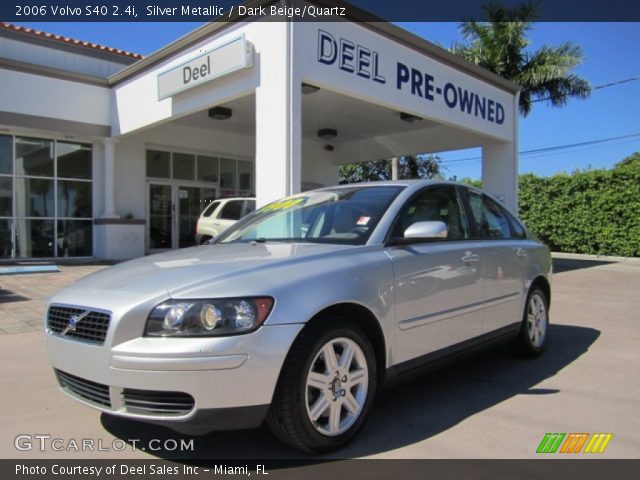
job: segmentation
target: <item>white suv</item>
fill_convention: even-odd
[[[196,244],[201,244],[216,236],[236,222],[236,221],[254,211],[256,207],[256,203],[255,198],[227,198],[216,200],[207,206],[201,214],[197,223],[196,232]]]

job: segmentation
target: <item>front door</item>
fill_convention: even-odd
[[[174,248],[183,248],[195,245],[196,224],[201,212],[208,204],[216,198],[216,189],[211,187],[192,186],[167,183],[148,183],[148,201],[149,217],[148,239],[149,251],[153,253]]]
[[[441,221],[447,225],[448,235],[446,239],[391,246],[386,249],[393,263],[395,282],[396,316],[398,324],[395,363],[401,363],[467,340],[480,334],[482,323],[483,289],[483,261],[476,252],[477,242],[469,241],[469,226],[454,186],[426,187],[410,200],[401,212],[391,234],[392,245],[394,238],[402,238],[405,230],[415,222],[430,221]]]

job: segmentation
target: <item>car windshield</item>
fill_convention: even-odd
[[[238,222],[216,239],[214,243],[256,242],[274,241],[327,243],[361,245],[366,242],[384,213],[393,200],[404,187],[400,186],[355,186],[307,192],[280,200],[267,205],[249,215]]]

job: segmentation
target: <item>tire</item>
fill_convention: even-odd
[[[377,371],[375,355],[370,341],[359,327],[345,318],[332,316],[318,320],[304,329],[294,343],[285,361],[267,418],[268,427],[278,439],[294,448],[313,453],[324,453],[338,449],[351,440],[362,427],[375,395],[377,384]],[[332,366],[326,363],[325,357],[331,358],[331,350],[333,354]],[[343,361],[346,350],[349,354]]]
[[[516,343],[517,352],[525,356],[534,357],[540,355],[546,347],[548,339],[549,311],[548,304],[548,300],[545,293],[539,287],[533,287],[528,294],[525,306],[521,328]]]

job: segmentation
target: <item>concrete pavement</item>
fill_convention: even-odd
[[[640,451],[640,265],[636,262],[607,262],[580,258],[556,261],[551,314],[550,343],[545,355],[533,360],[516,359],[502,350],[492,351],[449,368],[381,393],[360,436],[336,456],[388,458],[532,458],[545,432],[611,432],[614,436],[602,458],[638,458]],[[214,433],[194,439],[195,451],[182,452],[169,449],[150,452],[148,448],[161,447],[165,440],[191,440],[169,430],[103,415],[71,400],[59,392],[46,356],[42,334],[43,299],[66,283],[100,267],[63,267],[62,273],[0,277],[1,294],[0,314],[0,360],[0,383],[3,392],[0,398],[0,458],[148,458],[152,456],[178,458],[299,458],[299,454],[277,443],[265,428],[246,432]],[[16,450],[14,440],[19,434],[46,434],[62,439],[61,445],[68,447],[70,440],[86,439],[101,440],[104,451],[39,451],[37,441],[31,451]],[[147,450],[131,450],[131,439]],[[125,444],[125,451],[116,451]]]

